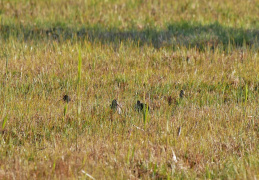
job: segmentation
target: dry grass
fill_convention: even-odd
[[[259,77],[258,37],[259,1],[253,1],[182,1],[171,3],[171,1],[76,1],[7,1],[1,2],[0,15],[1,22],[0,31],[0,69],[2,77],[0,83],[0,179],[84,179],[92,177],[98,179],[259,179],[259,134],[258,115]],[[138,99],[150,106],[150,112],[146,115],[135,111],[134,107]],[[109,109],[113,99],[117,99],[122,107],[122,115]],[[79,49],[81,49],[82,67],[80,86],[78,86],[78,69]],[[66,105],[62,98],[67,93],[73,100]],[[185,91],[184,98],[179,97],[181,89]],[[81,113],[78,113],[78,101],[81,101]]]

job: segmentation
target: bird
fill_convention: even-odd
[[[181,99],[183,98],[185,94],[183,89],[182,91],[181,89],[180,94],[181,95],[179,95]]]
[[[111,109],[116,110],[118,106],[117,100],[115,99],[114,99],[111,104],[111,106],[110,104]]]
[[[68,103],[72,100],[71,99],[68,95],[64,95],[63,98],[63,100],[67,103]]]
[[[113,111],[117,111],[119,113],[117,114],[121,114],[122,110],[120,105],[118,103],[116,99],[114,99],[111,104],[110,106]]]
[[[135,105],[135,109],[140,112],[141,111],[146,110],[146,108],[147,108],[149,112],[149,106],[143,103],[142,103],[138,100],[137,99],[137,104]]]

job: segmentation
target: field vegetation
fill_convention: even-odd
[[[244,0],[181,0],[177,1],[163,0],[44,0],[0,0],[0,179],[259,179],[259,41],[259,0]],[[135,110],[137,99],[146,104],[144,110]],[[118,101],[121,113],[110,107],[114,98]]]

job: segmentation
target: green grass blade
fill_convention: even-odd
[[[81,77],[82,61],[81,51],[81,47],[79,47],[78,63],[78,74],[77,89],[77,93],[78,105],[77,103],[78,108],[77,115],[76,130],[76,149],[77,151],[78,137],[78,127],[80,123],[80,119],[81,107],[80,90]]]
[[[79,49],[78,65],[78,76],[77,89],[78,105],[78,113],[77,111],[78,115],[78,119],[81,112],[81,104],[80,93],[81,77],[82,61],[81,50],[81,46]]]
[[[248,97],[248,85],[246,83],[245,90],[245,105],[247,103]]]
[[[143,112],[143,118],[144,122],[144,126],[145,128],[148,120],[148,105],[146,105],[145,107],[144,105]]]
[[[68,104],[69,103],[66,103],[64,109],[64,119],[66,115],[67,114]]]
[[[3,120],[2,127],[2,129],[4,129],[7,121],[7,116],[5,116]]]

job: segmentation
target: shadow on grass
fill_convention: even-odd
[[[179,46],[190,47],[196,47],[202,51],[205,47],[215,48],[221,44],[223,48],[227,48],[230,44],[236,47],[250,46],[259,47],[259,44],[257,40],[259,36],[259,30],[247,30],[240,28],[237,29],[233,28],[225,27],[216,22],[208,25],[195,24],[186,22],[171,23],[163,30],[158,30],[154,28],[134,29],[124,31],[115,28],[111,29],[106,29],[99,25],[88,27],[67,27],[66,25],[58,24],[51,27],[43,27],[43,28],[18,25],[1,25],[0,27],[1,39],[7,40],[10,37],[14,37],[21,41],[40,40],[53,40],[62,42],[68,40],[74,41],[87,40],[91,42],[115,45],[119,45],[121,42],[130,41],[140,46],[147,45],[152,46],[155,48],[167,47],[172,48]]]

